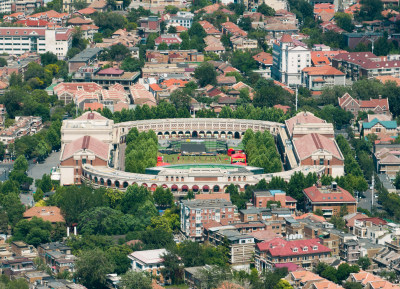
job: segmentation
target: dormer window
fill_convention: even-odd
[[[298,248],[296,247],[291,250],[294,252],[298,252]]]
[[[308,247],[306,245],[304,248],[303,246],[303,251],[308,251]]]
[[[318,250],[318,246],[313,246],[313,250]]]

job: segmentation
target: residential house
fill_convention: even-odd
[[[155,16],[151,16],[147,17],[143,17],[139,19],[139,24],[138,30],[142,36],[146,37],[151,33],[156,33],[160,32],[160,26],[161,20],[159,17]]]
[[[255,190],[253,193],[253,203],[255,207],[260,208],[265,208],[267,207],[269,203],[279,203],[280,208],[281,207],[290,209],[293,213],[295,212],[297,203],[297,202],[298,201],[291,197],[286,195],[286,192],[280,190],[276,190],[260,191]]]
[[[186,28],[190,28],[193,22],[194,14],[186,11],[178,11],[176,15],[170,15],[169,19],[168,19],[165,21],[168,27],[169,26],[181,26]]]
[[[364,78],[370,79],[375,78],[379,76],[386,76],[388,75],[396,77],[400,77],[400,60],[394,56],[388,56],[384,58],[379,57],[369,52],[352,52],[350,53],[342,53],[335,56],[332,60],[332,66],[340,70],[345,72],[347,77],[354,81]]]
[[[320,67],[307,67],[302,70],[302,83],[309,89],[313,91],[321,91],[324,87],[341,86],[345,86],[345,82],[346,78],[344,73],[328,65]]]
[[[230,38],[233,48],[234,51],[239,50],[249,50],[256,49],[258,48],[258,44],[257,40],[253,39],[249,39],[245,37],[239,36],[233,36]]]
[[[273,63],[271,71],[273,78],[288,85],[297,85],[301,84],[301,74],[302,70],[306,67],[311,66],[311,56],[310,51],[305,44],[297,40],[293,40],[291,36],[285,33],[281,38],[281,39],[273,44]]]
[[[203,229],[205,224],[212,221],[227,223],[227,224],[234,221],[234,213],[235,209],[231,202],[223,199],[215,199],[211,200],[187,200],[181,201],[181,230],[186,237],[193,240],[199,240],[203,239]]]
[[[24,257],[33,260],[38,256],[38,253],[35,247],[26,243],[22,241],[12,241],[10,245],[11,247],[11,251],[18,257]]]
[[[397,145],[388,145],[385,147],[376,149],[376,150],[373,156],[374,162],[378,173],[387,175],[391,180],[395,179],[397,173],[400,169],[400,147]]]
[[[370,122],[363,122],[362,125],[362,133],[364,136],[368,136],[369,134],[373,134],[378,136],[378,139],[388,137],[397,137],[399,132],[398,128],[397,123],[396,121],[382,121],[375,118]]]
[[[313,263],[317,263],[319,259],[325,258],[329,256],[331,251],[328,247],[321,245],[319,239],[297,240],[288,241],[280,238],[275,238],[273,240],[256,244],[255,257],[255,266],[260,273],[264,270],[273,268],[276,263],[286,263],[288,262],[296,264],[304,268],[313,267]]]
[[[16,139],[26,135],[32,135],[36,133],[42,129],[42,118],[37,116],[16,116],[14,124],[4,129],[0,130],[0,141],[4,143],[4,144],[8,144],[13,143]]]
[[[142,106],[146,104],[151,107],[157,105],[157,102],[155,98],[152,93],[148,90],[146,88],[144,85],[137,83],[129,88],[132,99],[134,104]]]
[[[153,250],[136,251],[128,255],[128,257],[131,261],[131,270],[139,272],[145,272],[150,274],[155,277],[160,278],[161,281],[164,281],[161,270],[164,268],[163,260],[162,256],[168,253],[166,249],[157,249]]]
[[[59,223],[65,223],[64,217],[62,216],[60,208],[53,206],[37,207],[35,206],[25,211],[23,215],[24,219],[28,219],[29,220],[35,217],[43,219],[44,221],[48,221],[52,223],[52,224]]]
[[[27,272],[30,272],[35,270],[35,266],[33,261],[32,260],[25,257],[18,257],[20,258],[15,258],[12,260],[3,260],[0,265],[1,273],[6,275],[11,278],[15,278],[24,274]]]
[[[258,63],[259,67],[257,71],[256,72],[261,74],[263,78],[271,78],[271,69],[273,62],[273,58],[271,54],[265,52],[261,52],[253,56],[253,59]]]
[[[386,115],[391,116],[389,108],[389,103],[387,98],[382,98],[366,100],[362,100],[354,99],[349,93],[345,93],[342,97],[338,98],[338,102],[340,107],[344,110],[349,111],[353,113],[354,117],[357,117],[359,112],[367,112],[371,111],[377,114],[382,114]]]
[[[181,44],[182,40],[177,34],[162,34],[156,38],[155,41],[155,45],[157,46],[162,43],[166,43],[168,46],[172,44]]]
[[[245,37],[247,36],[247,32],[246,32],[240,28],[235,24],[231,22],[226,22],[221,24],[223,34],[227,35],[229,34],[233,36],[240,36]]]
[[[70,73],[76,72],[79,68],[92,65],[97,62],[99,55],[102,53],[103,49],[101,48],[87,48],[74,56],[74,57],[68,60],[68,69]]]
[[[207,232],[205,239],[216,246],[221,245],[228,246],[229,253],[228,254],[229,262],[233,267],[237,269],[241,268],[242,269],[249,268],[251,262],[254,254],[254,250],[255,246],[254,241],[254,237],[250,235],[241,233],[236,230],[234,226],[226,226],[226,227],[219,225],[205,228],[205,232]]]
[[[352,240],[342,244],[340,250],[341,254],[340,255],[341,259],[347,263],[352,264],[357,263],[360,257],[360,250],[359,245],[357,241]]]
[[[355,198],[346,190],[340,187],[334,182],[332,182],[331,186],[314,186],[304,189],[303,192],[305,196],[306,210],[314,212],[317,210],[321,210],[324,217],[328,218],[339,215],[343,206],[346,206],[349,213],[353,213],[357,211],[357,202]]]
[[[202,27],[205,31],[208,36],[213,36],[217,38],[221,38],[222,34],[222,32],[215,28],[212,24],[205,20],[201,20],[203,21],[198,21],[198,22]]]
[[[204,50],[207,52],[211,52],[215,53],[219,55],[224,52],[225,52],[225,48],[219,38],[216,37],[212,35],[208,35],[208,36],[204,38],[204,39],[206,46]]]

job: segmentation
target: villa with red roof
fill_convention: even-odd
[[[325,87],[329,87],[338,85],[339,86],[345,86],[345,82],[346,78],[344,73],[337,69],[328,65],[320,67],[307,67],[302,70],[302,83],[309,89],[313,91],[321,91]]]
[[[355,198],[346,190],[338,186],[334,181],[330,186],[314,186],[304,189],[303,192],[305,196],[306,210],[314,212],[318,209],[322,211],[324,217],[328,218],[339,215],[341,208],[345,205],[347,206],[347,210],[349,214],[357,212],[357,202]]]
[[[290,241],[280,238],[275,238],[269,241],[259,243],[256,245],[255,256],[255,266],[260,273],[264,270],[273,268],[276,263],[287,263],[289,262],[305,268],[310,267],[320,259],[330,257],[331,249],[319,243],[319,239],[295,240]]]
[[[354,99],[349,93],[345,93],[342,97],[338,98],[338,102],[340,107],[344,110],[352,112],[355,118],[361,110],[366,112],[371,111],[377,114],[382,114],[386,115],[391,116],[389,108],[389,103],[387,98],[382,98],[366,100],[362,100]]]

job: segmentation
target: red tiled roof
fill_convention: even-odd
[[[43,207],[33,207],[24,212],[23,217],[27,219],[30,219],[34,217],[40,218],[44,220],[44,221],[48,221],[52,223],[64,223],[65,221],[61,213],[61,212],[60,208],[53,206],[47,206]]]
[[[322,150],[330,153],[334,157],[340,160],[344,159],[335,141],[329,138],[319,134],[313,133],[302,136],[299,138],[293,139],[293,143],[296,152],[301,160],[307,159],[314,153]]]
[[[326,123],[326,121],[316,116],[310,112],[300,112],[296,114],[296,115],[289,119],[285,121],[286,126],[290,134],[291,134],[294,128],[295,124],[299,124],[318,123]]]
[[[368,222],[366,221],[373,223],[375,225],[386,225],[387,223],[388,222],[380,218],[376,217],[366,217],[368,218],[364,218],[360,221],[364,222]]]
[[[99,109],[101,110],[103,109],[103,105],[102,103],[94,102],[92,103],[84,103],[84,110],[90,110],[95,111]]]
[[[327,65],[326,65],[322,67],[307,67],[303,69],[303,72],[307,73],[309,75],[315,75],[313,76],[320,75],[328,76],[333,75],[339,76],[341,75],[345,75],[344,73],[337,69],[331,66]]]
[[[380,98],[382,99],[377,99],[363,100],[359,102],[361,102],[360,105],[361,108],[375,108],[379,106],[383,108],[383,106],[385,106],[387,110],[389,107],[388,99],[386,98]]]
[[[28,27],[45,27],[49,25],[51,23],[49,22],[41,19],[37,20],[32,20],[26,19],[24,20],[20,20],[15,23],[20,24],[22,24]]]
[[[108,160],[109,149],[109,145],[105,143],[104,143],[96,138],[89,136],[85,136],[80,138],[79,138],[70,143],[66,144],[63,151],[62,160],[65,160],[71,157],[77,152],[81,150],[88,150],[92,152],[99,157],[104,160]]]
[[[278,104],[273,106],[274,108],[283,110],[284,113],[287,113],[288,110],[290,110],[290,106],[287,106]]]
[[[124,109],[129,109],[129,104],[125,102],[119,102],[115,104],[114,105],[113,109],[115,113],[117,111],[119,112],[123,110]]]
[[[77,118],[74,119],[77,120],[81,120],[79,121],[88,120],[108,120],[107,118],[102,116],[100,113],[96,112],[86,112]]]
[[[312,202],[323,203],[348,202],[355,203],[356,201],[354,197],[346,190],[338,186],[336,191],[333,191],[327,188],[317,188],[316,186],[312,186],[303,190],[306,195]]]
[[[274,238],[273,240],[259,243],[255,246],[261,251],[268,251],[272,257],[284,257],[291,256],[312,254],[321,253],[330,253],[331,249],[319,243],[319,239],[294,240],[290,241],[285,240],[280,238]]]
[[[281,43],[288,43],[293,42],[293,41],[292,37],[288,34],[283,34],[283,35],[280,40]]]
[[[92,22],[93,21],[88,19],[84,19],[81,17],[74,17],[76,18],[69,19],[68,22],[70,24],[91,24]]]
[[[230,194],[226,193],[214,193],[210,194],[195,194],[195,199],[208,200],[220,199],[224,199],[228,201],[230,201]]]
[[[290,196],[286,196],[286,202],[297,202],[297,200]]]
[[[273,58],[271,54],[269,53],[263,52],[261,52],[253,56],[253,59],[266,65],[272,65],[273,62]]]
[[[90,7],[86,8],[76,11],[81,14],[88,15],[95,13],[97,11],[94,8]]]
[[[154,83],[155,84],[150,84],[149,87],[154,91],[162,91],[162,89],[158,84]]]
[[[98,72],[97,74],[100,75],[122,75],[124,72],[125,71],[117,68],[115,68],[109,67],[111,68],[104,69]]]

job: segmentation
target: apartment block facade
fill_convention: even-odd
[[[187,237],[192,240],[202,240],[203,238],[204,224],[214,221],[228,224],[234,221],[235,209],[231,202],[223,199],[205,200],[201,200],[185,200],[181,202],[181,230],[185,235]]]

